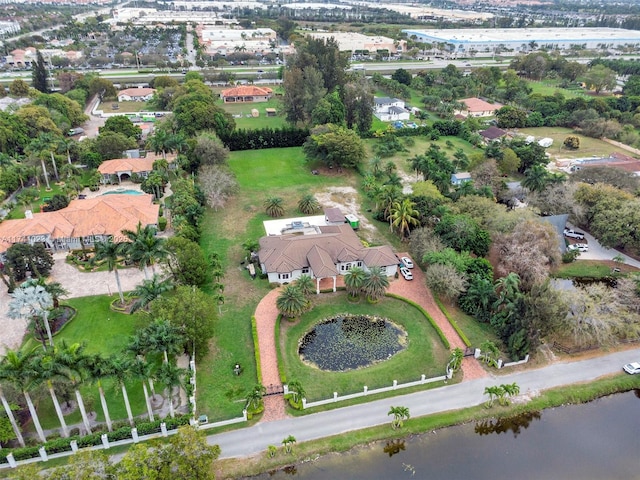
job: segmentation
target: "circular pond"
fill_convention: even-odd
[[[313,365],[322,370],[337,371],[343,371],[371,365],[378,362],[388,359],[406,347],[407,341],[407,334],[402,328],[387,319],[363,315],[338,315],[333,318],[325,320],[319,323],[299,340],[299,355],[304,362]]]

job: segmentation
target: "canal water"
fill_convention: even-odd
[[[640,391],[605,397],[584,405],[558,407],[529,416],[511,424],[488,422],[478,425],[474,423],[444,429],[409,438],[402,442],[381,442],[368,447],[357,448],[346,454],[327,456],[276,472],[270,472],[254,478],[265,479],[287,479],[292,477],[309,480],[332,479],[374,480],[403,479],[456,480],[460,479],[521,480],[536,479],[623,480],[640,479]]]

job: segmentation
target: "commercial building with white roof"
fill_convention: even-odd
[[[494,52],[498,50],[512,50],[516,52],[525,52],[531,50],[531,46],[534,42],[537,48],[564,50],[570,49],[575,46],[586,49],[593,49],[600,48],[604,45],[608,48],[615,48],[621,46],[640,48],[640,31],[610,28],[525,28],[523,29],[453,29],[449,30],[437,29],[406,29],[402,31],[409,37],[421,42],[435,44],[446,44],[449,53],[467,53],[472,50],[482,54],[482,52]]]
[[[314,38],[327,39],[333,37],[338,44],[340,51],[349,51],[354,52],[357,50],[366,50],[372,52],[379,50],[387,50],[392,53],[401,52],[406,51],[406,41],[402,40],[398,41],[384,36],[369,36],[353,32],[305,32],[305,34]]]

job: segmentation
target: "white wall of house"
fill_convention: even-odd
[[[302,270],[297,270],[287,273],[268,272],[268,279],[270,283],[275,283],[284,284],[293,282],[303,275],[308,275],[312,278],[316,278],[311,269],[309,268]],[[366,271],[370,271],[362,261],[355,261],[353,262],[343,262],[338,264],[337,267],[336,275],[345,275],[351,268],[360,267]],[[396,264],[385,267],[382,267],[387,276],[394,276],[398,270],[398,266]],[[267,269],[262,263],[261,268],[263,272]]]
[[[378,113],[378,112],[374,115],[382,121],[389,121],[410,120],[410,112],[404,112],[399,114],[384,112]]]

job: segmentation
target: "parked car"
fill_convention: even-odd
[[[414,265],[412,261],[409,257],[402,257],[400,258],[401,266],[407,267],[405,268],[409,269],[413,269],[414,267]]]
[[[630,363],[623,366],[623,370],[628,373],[633,375],[634,374],[640,374],[640,363],[638,362],[632,362],[634,363]]]
[[[572,229],[566,229],[565,227],[564,231],[564,235],[567,237],[582,240],[585,238],[585,234],[582,232],[576,231]]]
[[[569,247],[566,248],[570,251],[576,250],[580,252],[588,252],[589,249],[588,244],[578,243],[567,246]]]
[[[404,267],[400,267],[400,272],[404,279],[408,281],[413,280],[412,272],[407,268],[403,266]]]

